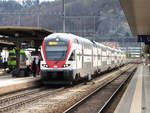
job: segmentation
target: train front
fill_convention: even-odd
[[[55,35],[51,35],[47,37],[43,40],[41,51],[43,59],[43,61],[41,61],[41,66],[40,64],[41,70],[41,77],[43,81],[49,83],[58,82],[56,83],[61,82],[67,81],[65,82],[72,81],[73,77],[73,69],[72,67],[74,63],[73,64],[73,60],[69,61],[70,57],[71,57],[75,56],[70,54],[74,54],[72,52],[72,41],[66,38],[64,38],[60,36]]]

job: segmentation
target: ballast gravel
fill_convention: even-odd
[[[101,85],[112,79],[116,77],[126,69],[131,67],[134,65],[127,66],[123,67],[118,70],[108,74],[105,74],[105,76],[100,76],[100,77],[93,80],[84,84],[80,84],[73,87],[64,89],[63,91],[57,92],[56,93],[46,97],[40,99],[33,102],[29,104],[27,104],[15,110],[10,111],[9,113],[61,113],[81,99],[86,96],[97,88]]]

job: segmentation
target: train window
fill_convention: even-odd
[[[8,60],[16,60],[16,57],[9,57]]]
[[[26,55],[24,54],[20,54],[20,62],[22,62],[26,61]]]
[[[75,59],[75,51],[73,51],[69,59],[69,61],[74,61]]]
[[[67,46],[61,46],[57,45],[59,46],[46,46],[46,52],[47,60],[53,60],[57,61],[60,60],[64,60],[66,56]]]
[[[79,43],[77,39],[74,40],[74,41],[77,45]]]
[[[66,51],[67,50],[67,46],[46,46],[46,51]]]

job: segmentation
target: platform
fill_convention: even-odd
[[[4,76],[3,75],[7,73],[4,71],[5,70],[0,68],[0,76]]]
[[[137,70],[130,83],[122,98],[119,103],[114,113],[150,113],[150,67],[146,66],[142,64],[140,64],[137,69]]]
[[[7,75],[5,76],[0,76],[0,95],[1,95],[12,92],[25,89],[28,88],[37,86],[39,83],[40,78],[39,76],[37,77],[32,77],[34,76],[29,77],[25,77],[13,78],[11,76]]]

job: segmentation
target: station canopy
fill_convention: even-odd
[[[150,12],[149,14],[150,8],[150,0],[120,0],[121,5],[124,11],[128,21],[130,27],[133,34],[136,35],[150,35]]]
[[[19,26],[21,27],[17,26],[0,26],[0,40],[4,40],[13,41],[13,40],[26,41],[37,40],[41,40],[45,38],[43,37],[49,36],[47,35],[54,33],[50,30],[41,28],[31,27],[25,27]]]

